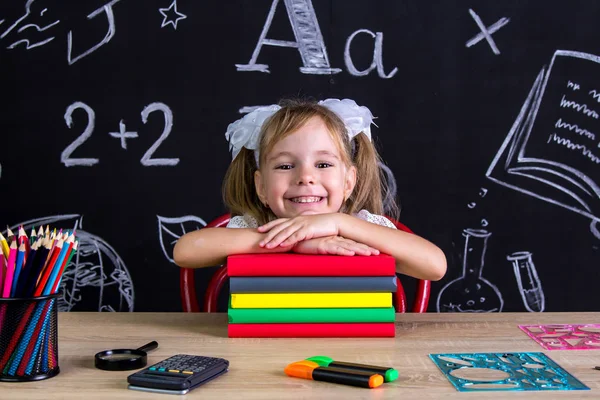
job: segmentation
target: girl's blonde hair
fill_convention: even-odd
[[[279,104],[283,107],[265,121],[261,129],[259,147],[259,165],[264,165],[266,156],[278,141],[300,128],[313,117],[318,117],[323,120],[339,150],[343,161],[347,167],[354,166],[357,171],[357,182],[351,195],[344,203],[340,212],[353,214],[363,209],[375,214],[383,214],[397,220],[399,215],[399,209],[389,189],[384,170],[379,166],[383,164],[374,145],[364,133],[360,133],[350,140],[343,122],[333,111],[312,101],[300,100],[284,100]],[[242,148],[228,168],[223,184],[223,199],[232,216],[248,214],[256,219],[260,225],[277,218],[270,209],[264,206],[258,197],[255,187],[254,176],[257,167],[253,150]],[[384,208],[384,198],[386,203]]]

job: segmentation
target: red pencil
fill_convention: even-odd
[[[64,270],[70,261],[73,255],[76,253],[78,245],[78,241],[75,241],[70,243],[69,248],[67,252],[67,256],[65,257],[58,274],[51,291],[51,295],[52,294],[56,293],[58,286],[60,283]]]
[[[35,307],[35,303],[30,303],[20,319],[19,324],[13,335],[12,335],[9,343],[0,360],[0,370],[4,369],[4,368],[12,355],[14,350],[18,343],[25,328],[30,321],[28,321]]]
[[[37,340],[43,327],[44,323],[48,317],[49,310],[52,303],[50,300],[46,300],[44,305],[40,316],[37,321],[32,320],[30,323],[35,325],[34,331],[30,337],[29,335],[29,342],[28,342],[23,356],[20,361],[16,374],[18,376],[23,376],[30,361],[33,353],[37,344]],[[21,340],[27,340],[26,335]],[[40,307],[41,303],[37,305]],[[35,319],[35,313],[34,316]]]
[[[58,257],[64,243],[62,239],[57,242],[52,251],[52,255],[50,256],[49,260],[44,269],[43,275],[40,279],[37,285],[34,293],[34,297],[37,297],[41,295],[47,282],[50,275],[54,267],[54,265]]]
[[[53,250],[57,243],[57,239],[58,240],[56,228],[55,227],[50,236],[51,242],[51,255],[53,251]]]

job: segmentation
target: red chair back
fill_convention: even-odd
[[[180,288],[183,312],[200,312],[195,287],[194,269],[190,268],[180,268]],[[203,312],[217,312],[217,302],[218,296],[227,278],[227,268],[225,264],[213,275],[208,285],[204,298]],[[417,289],[414,298],[412,312],[419,313],[424,313],[427,309],[430,295],[431,283],[429,280],[418,280]],[[397,291],[394,295],[394,306],[397,313],[403,313],[407,311],[407,304],[405,292],[399,279],[396,276],[397,286]],[[206,227],[225,227],[230,219],[230,214],[225,214],[210,222]],[[398,229],[406,232],[413,233],[410,229],[400,222],[393,221]]]

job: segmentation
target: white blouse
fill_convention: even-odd
[[[384,216],[373,214],[368,211],[363,209],[356,214],[355,213],[355,217],[378,225],[385,226],[390,228],[397,229],[395,225],[387,218]],[[236,216],[232,217],[227,225],[228,228],[257,228],[258,224],[256,219],[249,215],[245,215],[243,216]]]

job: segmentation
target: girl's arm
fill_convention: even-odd
[[[259,242],[264,238],[265,234],[259,232],[253,228],[221,228],[205,228],[184,234],[176,243],[173,254],[175,264],[181,267],[188,268],[198,268],[221,265],[225,263],[227,256],[234,254],[253,253],[279,253],[289,251],[292,246],[278,247],[271,249],[264,248],[259,246]]]
[[[338,213],[331,215],[338,220],[339,235],[344,237],[367,245],[392,256],[396,259],[396,268],[397,272],[417,278],[436,281],[443,277],[447,268],[445,255],[440,248],[418,235],[382,226],[345,214]]]
[[[435,245],[417,235],[372,223],[353,216],[341,213],[329,213],[331,214],[302,215],[291,218],[284,218],[272,221],[259,227],[257,231],[266,233],[266,237],[258,244],[263,248],[272,249],[281,246],[288,247],[305,240],[337,235],[368,246],[393,256],[396,260],[396,271],[419,279],[438,280],[442,278],[446,271],[446,259],[444,253]]]

